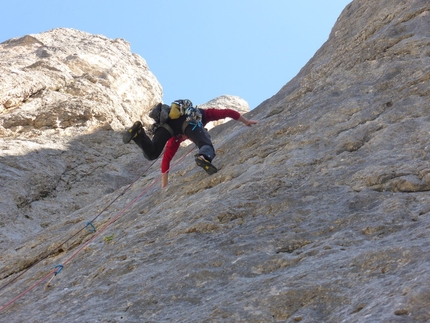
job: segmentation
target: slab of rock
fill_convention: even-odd
[[[428,87],[430,61],[428,20],[430,9],[428,1],[355,0],[345,8],[335,25],[328,40],[293,80],[246,116],[261,121],[257,127],[248,128],[232,120],[211,130],[217,154],[214,163],[220,171],[211,177],[195,166],[190,148],[180,150],[173,162],[169,187],[159,189],[159,167],[157,163],[122,195],[130,179],[92,202],[60,216],[52,216],[48,226],[33,235],[22,233],[14,242],[2,241],[0,304],[4,305],[48,275],[54,279],[44,288],[45,280],[1,312],[2,319],[9,322],[55,322],[66,320],[84,322],[426,322],[430,319],[428,282],[430,214],[428,144],[430,91]],[[71,154],[72,150],[55,146],[46,152],[35,144],[18,157],[28,170],[35,166],[26,159],[33,154]],[[137,146],[127,145],[123,161],[142,162],[128,167],[145,170]],[[72,132],[75,143],[90,141],[104,132],[113,135],[114,130],[97,130],[77,136]],[[86,223],[118,197],[116,201],[94,221],[96,234],[84,229]],[[91,180],[88,170],[81,163],[74,174],[83,181]],[[17,185],[9,196],[28,196]],[[49,275],[59,263],[65,268],[57,276]],[[117,147],[113,142],[101,141],[102,147]],[[102,150],[91,164],[105,157]],[[107,163],[97,169],[108,169],[111,164]],[[117,161],[117,172],[123,164]]]

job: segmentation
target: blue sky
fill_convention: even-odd
[[[352,0],[218,0],[214,1],[200,0],[62,0],[16,0],[3,2],[1,6],[2,16],[0,23],[0,42],[13,38],[61,27],[72,28],[95,34],[101,34],[109,38],[122,38],[130,43],[132,51],[143,57],[163,87],[163,101],[169,103],[175,99],[188,98],[197,106],[223,94],[237,95],[246,100],[252,109],[278,92],[280,88],[293,78],[328,38],[330,32],[341,12]]]

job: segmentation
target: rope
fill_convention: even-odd
[[[40,258],[28,267],[18,275],[2,286],[0,287],[0,291],[7,287],[23,275],[33,267],[42,261],[49,257],[60,249],[64,245],[68,242],[75,237],[86,228],[88,229],[89,225],[95,232],[95,228],[92,223],[104,212],[127,191],[136,183],[138,179],[144,175],[155,163],[158,159],[152,162],[144,171],[144,172],[139,176],[130,184],[113,200],[101,211],[90,221],[87,222],[86,226],[82,228],[76,232],[66,240],[61,243],[54,249],[51,252]]]
[[[0,307],[0,313],[6,309],[18,300],[52,276],[47,285],[47,287],[54,277],[63,269],[66,264],[70,262],[86,247],[95,239],[101,234],[113,223],[119,218],[146,193],[158,182],[161,180],[162,175],[160,175],[148,186],[137,196],[130,202],[114,217],[100,230],[89,240],[85,243],[60,265],[55,266],[55,269],[51,271],[41,279],[28,288],[13,299],[7,303]],[[106,209],[115,201],[127,191],[137,180],[136,179],[112,202],[90,222],[92,222]],[[175,162],[174,165],[169,168],[169,170],[171,169],[180,162],[194,150],[194,146],[190,151]],[[145,170],[145,172],[154,164],[156,160]],[[41,261],[42,260],[38,260],[33,266]],[[10,284],[10,282],[3,286],[2,288]],[[78,231],[79,232],[85,229],[85,227]],[[45,259],[49,256],[47,256],[42,259]],[[28,268],[24,273],[30,269]],[[60,245],[61,247],[65,242]],[[17,279],[16,277],[12,282]],[[70,237],[66,242],[70,240]],[[19,277],[23,274],[21,274],[17,277]],[[74,237],[77,233],[76,234],[71,237]]]

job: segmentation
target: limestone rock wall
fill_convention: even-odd
[[[155,164],[123,195],[125,185],[102,195],[95,201],[53,220],[35,235],[22,235],[15,244],[3,238],[0,275],[2,286],[16,278],[15,282],[0,290],[0,304],[6,304],[13,296],[31,286],[61,263],[65,264],[63,271],[54,278],[49,287],[37,286],[0,314],[9,322],[56,322],[65,318],[74,322],[426,322],[430,320],[429,257],[428,231],[430,227],[429,166],[428,160],[430,35],[428,26],[430,5],[428,1],[353,0],[342,12],[327,41],[296,77],[246,116],[260,121],[258,126],[250,128],[229,121],[210,130],[217,153],[214,163],[220,171],[211,177],[194,165],[191,149],[182,149],[175,158],[168,188],[159,189],[159,164]],[[69,238],[119,195],[118,200],[94,222],[98,233],[84,232]],[[74,142],[92,141],[105,130],[100,129],[93,133],[81,133]],[[137,160],[137,148],[127,144],[124,160]],[[76,175],[87,181],[90,177],[87,169],[75,167]],[[42,151],[35,144],[34,154],[60,154],[61,149]],[[31,153],[26,152],[18,159],[29,168],[35,166],[24,162]],[[99,162],[106,156],[100,152],[90,164]],[[101,141],[103,147],[116,147],[114,142]],[[70,238],[69,242],[56,248],[60,242]],[[126,164],[118,164],[117,169],[124,169]]]
[[[109,39],[100,35],[92,35],[78,30],[62,28],[9,40],[0,45],[2,81],[0,85],[0,158],[2,188],[0,192],[0,230],[8,239],[18,241],[30,232],[40,232],[59,217],[67,216],[136,178],[148,163],[142,158],[142,154],[129,145],[123,145],[120,132],[138,119],[149,126],[153,121],[146,115],[151,107],[162,100],[162,88],[142,57],[131,53],[129,44],[123,39]],[[223,96],[225,101],[232,96]],[[248,105],[243,99],[240,104]]]
[[[0,85],[0,132],[1,162],[0,226],[6,237],[18,240],[30,232],[38,232],[57,219],[85,206],[101,196],[116,189],[128,181],[135,167],[143,166],[141,160],[133,161],[126,156],[131,150],[121,144],[121,136],[114,131],[121,131],[134,120],[145,119],[148,109],[156,102],[161,100],[162,88],[142,57],[131,53],[129,44],[123,39],[112,40],[100,35],[93,35],[77,30],[60,28],[42,33],[9,40],[0,45],[0,71],[2,78]]]
[[[43,33],[9,40],[1,44],[1,71],[3,78],[0,88],[0,106],[7,115],[2,115],[1,131],[4,137],[27,132],[38,134],[45,129],[65,129],[69,127],[92,126],[107,124],[115,130],[121,129],[132,120],[141,118],[150,106],[161,100],[162,89],[155,77],[149,70],[145,60],[131,52],[129,44],[123,39],[112,40],[100,35],[93,35],[77,30],[60,28]]]

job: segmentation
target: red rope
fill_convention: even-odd
[[[76,236],[86,228],[82,227],[81,229],[76,232],[71,236],[67,239],[61,243],[54,249],[43,257],[40,258],[28,267],[18,275],[2,286],[0,287],[0,291],[4,289],[26,273],[29,270],[36,265],[50,256],[57,251],[64,245]],[[133,186],[142,175],[140,175],[130,184],[113,200],[88,223],[94,222],[100,215],[104,212],[128,190]],[[143,173],[144,174],[152,167],[157,160],[156,160],[147,167]]]
[[[74,258],[87,246],[96,238],[102,233],[113,223],[120,217],[139,199],[151,188],[160,180],[162,175],[160,175],[136,197],[130,202],[114,217],[100,230],[89,240],[84,244],[68,258],[62,263],[62,267],[63,266],[70,262]],[[14,303],[46,280],[52,275],[56,275],[58,273],[57,269],[54,269],[41,279],[7,303],[0,307],[0,313],[6,309]],[[173,166],[170,167],[168,171],[177,164],[181,161],[189,154],[194,150],[194,146],[190,151],[175,162]],[[126,189],[127,190],[134,182]],[[117,197],[117,198],[123,194],[123,193]],[[100,215],[99,214],[96,218]]]
[[[32,290],[43,282],[48,279],[48,277],[52,275],[53,274],[55,274],[56,270],[54,270],[50,272],[45,276],[33,285],[28,288],[28,289],[24,291],[13,299],[4,305],[0,308],[0,312],[1,312],[17,301],[17,300],[21,298],[26,294]]]

